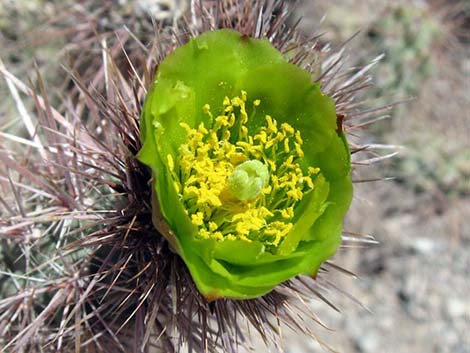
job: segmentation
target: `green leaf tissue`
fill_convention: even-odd
[[[154,82],[146,97],[141,120],[142,147],[137,158],[152,170],[153,222],[158,232],[167,239],[171,247],[184,261],[200,293],[210,301],[220,298],[244,299],[257,298],[269,292],[279,284],[301,274],[315,276],[322,263],[332,256],[340,245],[343,218],[351,202],[352,192],[350,152],[343,132],[338,129],[334,101],[321,92],[320,84],[314,82],[308,72],[294,65],[266,40],[253,39],[230,29],[205,32],[174,51],[158,67]]]

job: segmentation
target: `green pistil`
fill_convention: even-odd
[[[256,198],[260,195],[262,190],[268,185],[270,175],[267,166],[258,160],[249,160],[237,166],[229,177],[227,187],[232,196],[241,201],[251,200]]]

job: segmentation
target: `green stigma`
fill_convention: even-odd
[[[251,200],[256,198],[260,195],[262,190],[268,185],[270,175],[267,166],[258,160],[249,160],[242,163],[235,168],[233,172],[228,178],[227,188],[231,195],[241,201]]]

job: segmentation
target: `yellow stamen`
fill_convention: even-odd
[[[174,172],[174,162],[173,158],[170,154],[168,155],[167,156],[167,160],[168,166],[171,172]]]
[[[199,236],[204,239],[213,239],[219,241],[242,240],[248,242],[259,241],[268,246],[277,247],[290,232],[297,202],[301,200],[305,194],[313,189],[318,168],[309,167],[305,174],[299,163],[303,156],[301,133],[288,123],[281,123],[279,130],[277,121],[269,115],[265,115],[266,125],[253,132],[246,127],[250,116],[246,110],[247,93],[242,91],[239,97],[225,97],[222,104],[222,111],[213,121],[212,127],[207,127],[202,123],[195,129],[184,123],[179,124],[186,133],[186,141],[179,149],[176,164],[171,154],[167,156],[168,166],[175,181],[175,187],[180,196],[192,223],[197,227]],[[249,175],[246,186],[242,186],[243,190],[233,186],[231,193],[229,185],[231,177],[236,179],[237,185],[246,185],[234,175],[234,171],[249,165],[259,166],[260,176],[253,176],[253,186]],[[212,117],[211,108],[207,103],[203,108],[203,112]],[[253,109],[262,103],[257,99],[252,102]],[[238,141],[230,142],[232,136],[236,136]],[[245,188],[253,188],[253,192],[245,192]],[[257,182],[261,175],[263,181]],[[249,196],[236,197],[245,194]]]
[[[202,212],[197,212],[196,214],[192,214],[191,217],[192,223],[197,226],[199,226],[203,225],[204,220],[204,216]]]

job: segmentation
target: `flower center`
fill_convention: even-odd
[[[261,193],[264,188],[268,186],[269,178],[269,171],[265,164],[257,160],[249,160],[237,166],[227,180],[227,189],[234,197],[241,201],[251,200],[257,198]]]
[[[167,162],[174,181],[174,185],[193,224],[199,228],[198,236],[207,239],[215,239],[219,241],[240,239],[249,242],[257,240],[266,245],[267,249],[277,247],[292,228],[295,207],[305,194],[314,188],[314,180],[320,169],[311,167],[304,171],[300,163],[304,155],[301,134],[288,124],[283,122],[279,127],[277,121],[268,115],[265,116],[266,125],[257,129],[254,134],[250,134],[247,123],[256,115],[256,108],[261,104],[260,100],[254,100],[250,117],[246,109],[247,93],[242,91],[240,96],[230,99],[226,96],[223,102],[222,113],[215,117],[212,115],[210,106],[206,104],[203,109],[213,123],[209,129],[202,123],[195,129],[184,123],[180,124],[186,132],[186,142],[180,146],[177,156],[167,155]]]

